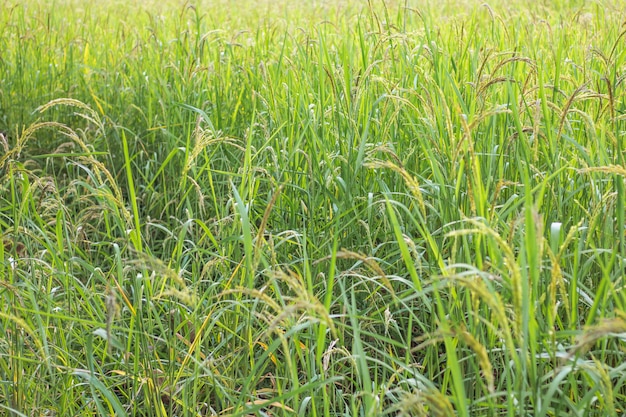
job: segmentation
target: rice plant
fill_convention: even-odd
[[[616,416],[625,414],[626,268],[625,197],[626,162],[626,9],[620,1],[575,2],[359,0],[261,1],[200,0],[180,1],[6,0],[0,12],[0,415],[241,416]]]

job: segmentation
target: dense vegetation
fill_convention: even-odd
[[[164,1],[8,0],[0,8],[0,278],[0,415],[264,416],[599,416],[622,415],[626,407],[626,241],[625,237],[626,117],[626,10],[620,1],[463,2],[379,1]]]

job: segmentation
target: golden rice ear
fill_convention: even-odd
[[[4,152],[7,153],[9,152],[9,146],[8,141],[6,135],[2,132],[0,132],[0,145],[1,145]]]
[[[419,390],[411,394],[406,395],[402,401],[401,407],[401,411],[422,417],[430,416],[441,417],[456,415],[453,407],[447,396],[434,388],[429,388],[424,390]]]
[[[483,375],[487,383],[488,389],[490,393],[495,393],[495,381],[493,367],[488,355],[487,350],[484,345],[479,342],[472,334],[468,332],[466,328],[463,326],[457,329],[453,329],[453,333],[469,347],[474,352],[476,356]]]
[[[616,165],[606,165],[608,166],[592,167],[586,168],[578,170],[581,173],[586,173],[597,172],[611,174],[615,174],[620,175],[626,177],[626,168],[622,166]]]
[[[578,338],[577,342],[568,352],[564,359],[565,363],[576,356],[584,355],[590,350],[597,341],[605,337],[621,333],[626,333],[626,322],[623,312],[619,312],[618,317],[605,319],[601,320],[599,324],[587,328]]]
[[[365,167],[371,169],[377,169],[379,168],[390,169],[401,175],[410,191],[417,200],[421,212],[424,217],[426,217],[426,207],[419,183],[415,177],[409,173],[401,166],[389,161],[381,160],[371,160],[364,164]]]

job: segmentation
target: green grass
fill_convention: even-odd
[[[626,237],[625,233],[626,123],[626,13],[621,2],[515,2],[321,1],[165,1],[8,0],[0,9],[0,274],[0,415],[237,416],[617,416],[626,413]]]

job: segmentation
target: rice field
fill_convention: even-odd
[[[626,414],[626,4],[621,1],[524,1],[310,0],[142,0],[5,0],[0,7],[0,365],[0,415],[13,416],[620,416]]]

